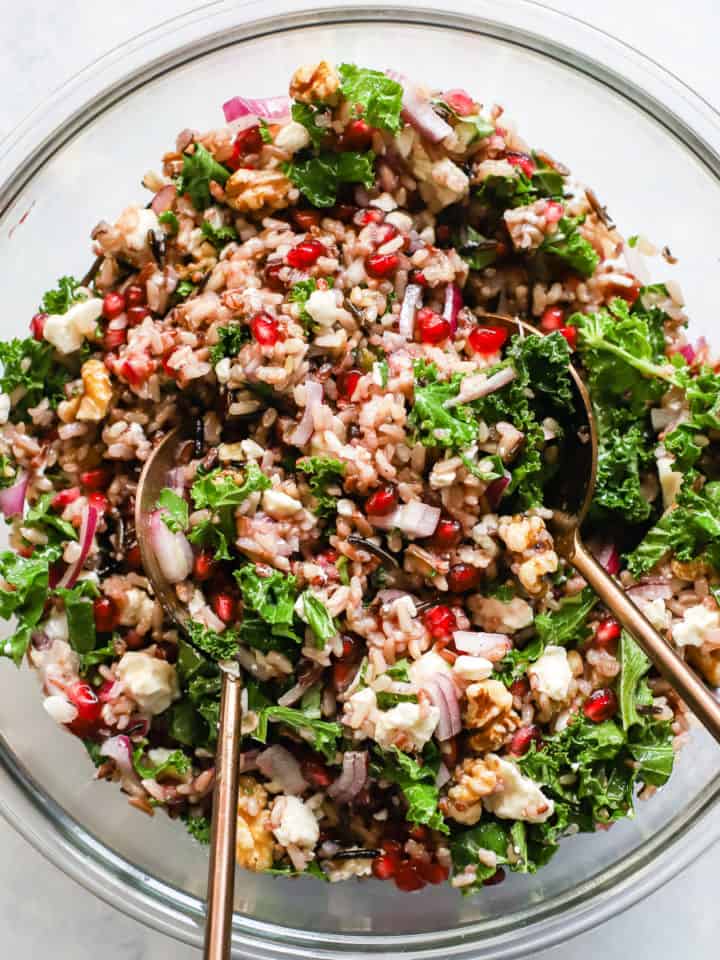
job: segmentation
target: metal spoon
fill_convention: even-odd
[[[237,816],[242,684],[238,665],[220,664],[222,675],[221,705],[215,766],[215,782],[213,804],[204,949],[204,960],[226,960],[230,957],[234,895],[236,830]],[[140,477],[136,497],[135,523],[144,569],[152,584],[156,596],[169,616],[184,628],[190,618],[187,609],[179,600],[172,586],[164,578],[152,548],[149,535],[149,519],[156,506],[159,493],[167,484],[168,473],[176,464],[177,449],[182,437],[181,428],[176,428],[163,439],[146,462]]]
[[[596,477],[598,450],[597,432],[590,396],[578,372],[570,365],[569,370],[575,393],[575,421],[565,433],[567,445],[563,452],[563,470],[558,473],[545,493],[546,506],[554,511],[550,524],[556,549],[586,581],[618,621],[635,639],[658,670],[687,704],[695,715],[716,740],[720,743],[720,703],[708,688],[659,634],[626,593],[587,549],[582,540],[580,528],[592,501]],[[543,335],[535,327],[522,321],[499,315],[484,315],[481,320],[510,329],[513,333]]]

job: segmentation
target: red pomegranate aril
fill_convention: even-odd
[[[302,270],[308,269],[314,265],[319,257],[326,254],[326,250],[323,244],[316,240],[305,240],[298,244],[287,253],[286,258],[287,262],[291,267]]]
[[[598,724],[610,719],[617,713],[618,705],[616,694],[610,688],[603,688],[592,693],[583,705],[583,712],[588,719],[592,722]]]
[[[350,657],[356,649],[356,642],[351,636],[343,636],[341,658],[344,659]]]
[[[378,227],[376,238],[376,245],[379,247],[393,239],[398,235],[398,231],[396,227],[390,223],[385,222]]]
[[[109,484],[112,476],[109,470],[102,468],[95,468],[97,469],[82,472],[79,477],[80,483],[84,488],[90,491],[105,490]]]
[[[359,381],[362,375],[361,371],[355,370],[349,370],[342,373],[338,376],[337,383],[338,392],[341,399],[351,401]]]
[[[425,880],[418,873],[414,865],[407,863],[402,863],[398,868],[394,877],[396,886],[401,890],[405,892],[413,892],[422,889],[426,884]]]
[[[538,749],[543,745],[539,728],[534,724],[519,728],[514,734],[509,745],[509,752],[515,756],[521,757],[525,755],[530,748],[532,742],[536,743]]]
[[[400,862],[397,856],[385,854],[374,859],[372,865],[372,873],[377,879],[384,880],[392,878],[395,874],[398,868]]]
[[[409,830],[409,836],[414,840],[418,842],[423,843],[427,841],[429,837],[429,833],[428,828],[421,824],[414,824]]]
[[[95,599],[93,603],[93,610],[96,629],[101,633],[110,632],[117,626],[118,620],[118,613],[116,605],[112,598],[106,596],[102,596]]]
[[[438,862],[416,861],[415,863],[417,871],[426,883],[435,884],[440,884],[446,881],[449,874],[449,870]]]
[[[492,876],[483,881],[483,886],[490,886],[497,885],[503,882],[505,878],[505,871],[500,866]]]
[[[564,206],[557,201],[549,200],[546,205],[544,213],[544,216],[547,223],[556,223],[564,216]]]
[[[457,546],[462,539],[463,533],[461,524],[457,520],[450,518],[441,518],[431,539],[432,546],[447,550]]]
[[[527,678],[522,678],[515,680],[510,686],[510,691],[514,697],[523,698],[528,695],[530,688]]]
[[[480,569],[469,564],[464,563],[460,563],[451,567],[447,575],[448,589],[452,592],[458,593],[467,591],[476,588],[480,582],[482,574]]]
[[[318,210],[302,209],[297,209],[292,212],[292,217],[295,223],[301,230],[308,231],[312,228],[320,226],[321,214]]]
[[[139,570],[142,566],[142,559],[139,545],[135,542],[128,550],[126,556],[126,562],[129,568],[135,570]]]
[[[106,496],[100,492],[91,492],[88,497],[88,504],[94,507],[99,512],[104,514],[109,509],[109,502]]]
[[[597,625],[593,639],[594,645],[604,648],[612,647],[616,644],[620,637],[621,633],[621,628],[618,622],[611,616],[600,621]]]
[[[211,553],[203,550],[194,557],[193,574],[196,579],[200,581],[206,581],[212,577],[216,569],[216,563]]]
[[[384,852],[392,856],[399,858],[402,853],[402,845],[396,840],[388,838],[382,841],[381,846]]]
[[[379,224],[383,222],[385,218],[385,213],[378,209],[372,208],[374,209],[368,209],[363,212],[361,216],[361,224],[366,225],[373,223]]]
[[[410,282],[423,287],[427,285],[427,281],[425,276],[422,271],[413,271],[410,276]]]
[[[212,608],[215,613],[223,622],[228,623],[232,621],[235,617],[236,604],[233,595],[222,592],[217,594],[212,598],[211,603]]]
[[[470,116],[477,112],[475,103],[467,92],[461,89],[453,89],[442,94],[442,98],[453,111],[460,117]]]
[[[144,305],[146,302],[146,295],[144,287],[138,284],[131,284],[126,289],[124,293],[125,304],[127,308]]]
[[[48,314],[43,312],[39,312],[34,315],[31,320],[30,327],[31,332],[34,339],[40,341],[44,340],[44,329]]]
[[[527,154],[515,152],[507,155],[506,159],[511,165],[519,167],[528,178],[532,177],[536,170],[535,164]]]
[[[577,337],[578,331],[576,326],[564,326],[559,329],[559,333],[565,338],[571,350],[575,349],[577,345]]]
[[[564,310],[558,306],[548,306],[543,313],[540,322],[540,327],[543,331],[550,332],[560,329],[564,324]]]
[[[126,342],[127,336],[127,329],[124,327],[120,328],[107,330],[103,338],[103,346],[106,351],[112,351]]]
[[[374,492],[366,501],[365,506],[367,515],[381,516],[385,516],[389,514],[396,508],[398,501],[396,488],[393,485],[389,484]]]
[[[78,681],[71,686],[68,691],[68,697],[78,712],[77,720],[83,724],[89,726],[94,724],[99,719],[102,707],[100,702],[94,690],[86,683],[82,681]]]
[[[638,297],[642,286],[639,280],[631,273],[627,272],[623,274],[633,282],[627,286],[619,284],[612,285],[612,295],[624,299],[630,305],[634,304]]]
[[[399,257],[394,254],[375,254],[368,257],[365,262],[367,273],[376,279],[383,279],[395,273],[400,265]]]
[[[441,342],[449,337],[451,333],[451,328],[450,323],[437,313],[429,308],[422,308],[417,312],[416,323],[420,338],[423,343],[436,344]]]
[[[124,312],[126,308],[125,298],[121,293],[113,292],[109,292],[103,299],[103,303],[102,312],[105,319],[110,320],[114,319]]]
[[[266,264],[264,270],[264,277],[266,285],[271,289],[275,291],[285,291],[286,284],[281,275],[286,266],[283,261],[274,261]]]
[[[311,759],[301,762],[301,771],[306,780],[310,782],[312,786],[318,789],[325,789],[331,784],[333,777],[324,764],[316,760]]]
[[[81,494],[79,487],[75,487],[60,491],[52,498],[51,505],[55,510],[64,510],[64,508],[78,499]]]
[[[278,321],[266,313],[261,313],[254,316],[251,321],[251,329],[254,339],[262,346],[274,346],[280,337]]]
[[[457,627],[456,617],[450,608],[444,605],[438,605],[427,610],[423,618],[426,627],[428,631],[434,639],[448,638]]]
[[[468,341],[473,351],[482,355],[491,355],[498,352],[508,339],[509,331],[503,327],[493,326],[477,326],[469,334]]]
[[[342,136],[341,143],[342,149],[364,151],[369,147],[372,140],[373,133],[372,129],[365,120],[359,118],[350,121],[345,127]]]
[[[357,672],[358,666],[354,659],[350,660],[337,660],[333,663],[332,670],[332,678],[333,686],[336,692],[342,692],[351,682]]]
[[[106,679],[97,690],[97,697],[101,703],[107,703],[111,698],[110,693],[117,681],[113,679]]]
[[[138,325],[143,322],[146,318],[150,316],[150,312],[148,308],[144,306],[139,305],[130,307],[127,309],[126,314],[129,327],[133,327]]]

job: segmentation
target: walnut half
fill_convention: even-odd
[[[225,186],[225,192],[228,204],[234,209],[240,212],[256,212],[263,209],[275,210],[287,207],[290,202],[289,193],[294,189],[291,182],[280,170],[268,169],[258,170],[241,168],[231,175]]]
[[[334,66],[324,60],[315,65],[303,65],[294,72],[290,85],[289,92],[290,97],[298,101],[306,103],[324,103],[334,105],[337,101],[337,95],[340,85],[340,78]]]
[[[236,849],[236,859],[240,866],[251,871],[260,872],[272,866],[274,841],[270,831],[269,820],[270,815],[267,807],[268,793],[253,777],[246,775],[239,778],[239,788]]]
[[[468,739],[468,745],[472,750],[480,753],[498,749],[520,725],[520,719],[513,709],[513,696],[500,680],[487,679],[470,685],[466,690],[467,702],[463,718],[465,727],[473,732]]]

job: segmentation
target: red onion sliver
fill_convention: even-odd
[[[444,762],[441,761],[437,773],[435,782],[437,787],[440,788],[451,779],[451,774]]]
[[[183,533],[171,531],[165,523],[162,516],[162,511],[156,510],[150,515],[150,542],[161,570],[163,574],[169,583],[177,583],[186,579],[193,569],[194,557],[190,544]]]
[[[100,746],[99,754],[115,761],[117,769],[124,774],[134,775],[134,770],[132,760],[132,745],[128,736],[124,735],[118,735],[108,739]]]
[[[261,751],[259,749],[255,749],[239,753],[239,772],[242,773],[257,769],[258,769],[257,759]]]
[[[285,793],[292,795],[300,795],[307,789],[308,784],[302,774],[300,766],[297,760],[289,750],[279,745],[273,745],[258,755],[257,760],[258,769],[267,777],[278,782]]]
[[[407,340],[411,340],[414,333],[415,314],[421,299],[422,293],[422,289],[419,285],[413,284],[408,284],[405,293],[401,307],[399,318],[399,332],[402,337]]]
[[[486,489],[485,494],[491,509],[496,509],[501,501],[505,491],[511,482],[511,478],[508,474],[491,482]]]
[[[347,803],[354,799],[363,788],[367,780],[367,753],[363,751],[347,751],[343,756],[343,764],[341,774],[330,786],[327,791],[329,795],[341,803]]]
[[[404,504],[386,516],[368,516],[369,522],[379,529],[386,530],[399,529],[404,533],[419,538],[430,537],[434,532],[439,521],[441,512],[440,508],[427,505],[419,501],[411,501],[410,503]]]
[[[0,490],[0,512],[2,512],[6,519],[16,516],[22,516],[24,510],[26,494],[29,481],[29,476],[26,472],[22,471],[18,476],[14,484],[6,489]]]
[[[290,100],[285,95],[260,99],[251,99],[240,97],[235,97],[224,103],[222,107],[226,122],[230,123],[240,118],[251,115],[269,120],[279,120],[289,118],[290,114]]]
[[[678,349],[677,352],[682,355],[689,365],[693,363],[696,357],[696,352],[694,347],[690,344],[686,344]]]
[[[438,673],[433,680],[425,685],[434,705],[439,709],[440,715],[436,735],[437,739],[442,742],[458,734],[462,729],[462,721],[456,689],[450,677],[444,674]]]
[[[457,284],[449,283],[446,288],[443,317],[450,325],[452,335],[456,334],[457,326],[457,317],[460,310],[463,306],[463,301],[460,289]]]
[[[640,599],[648,601],[656,599],[671,599],[673,592],[670,583],[639,583],[628,588],[626,592],[634,601]]]
[[[591,552],[607,573],[613,576],[620,572],[620,556],[614,544],[610,543],[596,544],[591,544]]]
[[[456,649],[462,653],[482,657],[493,662],[498,662],[510,649],[512,644],[508,636],[500,633],[465,631],[455,631],[452,636]]]
[[[403,120],[414,127],[420,134],[432,143],[438,143],[452,133],[452,127],[448,124],[435,112],[428,98],[420,95],[416,86],[404,76],[389,69],[386,74],[403,86],[402,109],[401,115]]]
[[[72,588],[77,580],[90,551],[97,526],[100,513],[92,504],[87,503],[83,509],[81,526],[79,535],[80,551],[76,560],[68,567],[57,585],[60,588]]]
[[[154,212],[159,215],[171,209],[177,192],[174,184],[168,184],[160,189],[155,195],[151,203],[151,207]]]

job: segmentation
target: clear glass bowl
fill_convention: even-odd
[[[626,234],[642,232],[659,245],[668,243],[681,264],[655,273],[681,280],[697,333],[708,333],[716,304],[714,241],[720,216],[720,124],[714,111],[696,95],[641,54],[571,18],[525,0],[445,2],[441,13],[408,2],[381,9],[361,2],[343,8],[322,0],[305,10],[289,0],[257,3],[214,3],[163,25],[114,51],[77,76],[17,129],[0,153],[0,256],[3,266],[4,336],[24,335],[41,291],[64,272],[82,275],[90,261],[88,234],[98,219],[114,217],[127,203],[144,197],[139,181],[184,127],[210,128],[221,121],[220,103],[237,93],[260,97],[284,91],[293,66],[325,57],[398,70],[432,84],[468,88],[486,102],[502,102],[530,143],[547,148],[594,187]],[[637,818],[602,834],[569,839],[551,865],[533,877],[515,876],[471,899],[447,889],[428,889],[410,898],[376,882],[323,885],[311,880],[284,881],[243,873],[238,875],[234,943],[238,956],[261,959],[286,957],[518,957],[565,939],[637,901],[700,854],[720,833],[720,818],[708,813],[720,790],[720,754],[700,732],[681,756],[670,785],[639,810]],[[32,843],[71,876],[120,909],[188,943],[200,943],[207,854],[162,814],[148,820],[129,807],[115,786],[94,783],[82,744],[60,731],[41,708],[34,677],[3,660],[0,675],[0,810]]]

